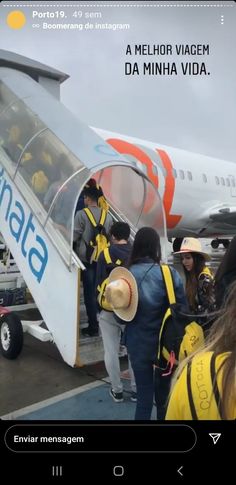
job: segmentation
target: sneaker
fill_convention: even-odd
[[[81,330],[81,334],[84,336],[94,337],[99,335],[99,333],[98,329],[95,328],[94,330],[93,328],[91,329],[90,327],[86,327]]]
[[[121,392],[115,393],[111,387],[109,394],[110,392],[110,395],[116,403],[117,402],[123,402],[124,398],[123,400],[123,392]]]
[[[133,402],[137,402],[137,393],[133,391],[131,394],[130,400]]]

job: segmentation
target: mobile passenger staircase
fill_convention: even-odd
[[[165,238],[165,224],[163,208],[159,195],[140,167],[140,163],[122,156],[92,130],[71,113],[59,100],[60,83],[69,78],[65,74],[35,61],[6,51],[0,51],[0,230],[32,295],[42,317],[44,324],[29,321],[25,329],[40,340],[51,340],[56,344],[65,362],[72,366],[78,366],[101,359],[101,346],[100,339],[91,339],[87,347],[80,337],[80,276],[85,267],[73,251],[73,224],[76,205],[84,184],[94,175],[100,182],[110,205],[112,214],[117,218],[129,222],[134,234],[138,227],[145,225],[155,227]],[[4,323],[4,310],[2,310],[0,323],[1,329],[1,347],[7,337],[9,345],[18,337],[14,327]],[[44,197],[51,192],[46,204]],[[155,202],[150,208],[150,197]]]

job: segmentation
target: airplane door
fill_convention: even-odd
[[[233,175],[229,175],[230,181],[231,195],[234,197],[236,197],[236,181],[234,176]]]

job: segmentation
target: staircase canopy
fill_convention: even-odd
[[[45,89],[23,72],[10,68],[0,67],[0,156],[1,170],[5,170],[14,184],[23,195],[33,214],[39,221],[57,248],[65,263],[70,267],[73,261],[73,222],[78,198],[86,182],[94,176],[98,179],[113,211],[122,219],[128,221],[134,230],[144,225],[155,227],[161,237],[165,237],[166,231],[163,207],[159,194],[137,164],[121,155],[89,127],[83,123]],[[82,263],[76,260],[77,264]]]

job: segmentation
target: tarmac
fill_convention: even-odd
[[[11,420],[29,421],[46,420],[54,421],[69,420],[87,420],[91,421],[108,420],[108,421],[125,420],[133,421],[135,412],[136,404],[130,400],[131,393],[128,388],[128,384],[124,388],[124,401],[118,403],[114,402],[109,393],[110,387],[109,383],[103,383],[100,381],[94,381],[93,383],[87,384],[45,400],[10,413],[2,417],[2,419]],[[152,419],[155,420],[155,405],[153,409]]]

